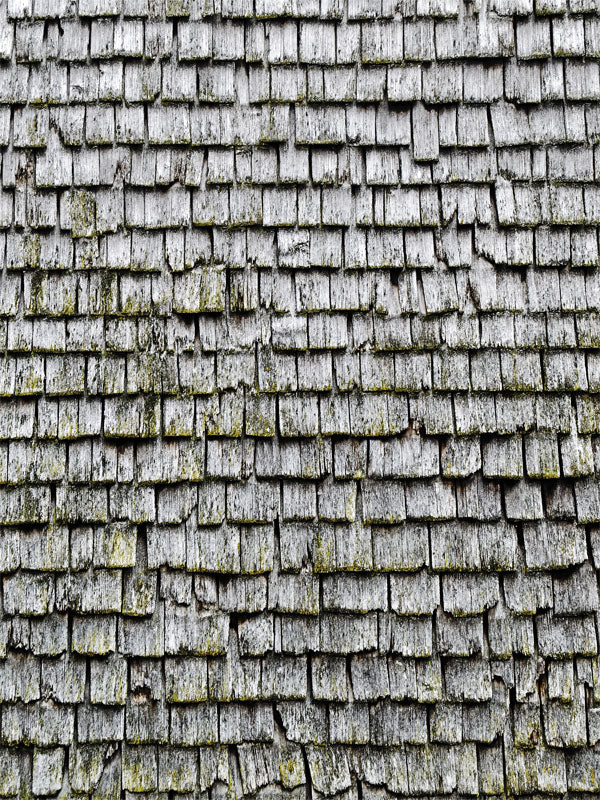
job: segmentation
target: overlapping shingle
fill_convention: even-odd
[[[599,791],[598,569],[600,565],[600,321],[598,147],[600,136],[599,10],[595,0],[497,0],[486,4],[439,0],[319,0],[6,0],[0,14],[0,796],[183,797],[436,797],[595,796]]]

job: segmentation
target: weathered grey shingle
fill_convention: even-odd
[[[0,12],[0,259],[5,268],[0,285],[0,699],[2,722],[0,795],[188,793],[357,797],[597,793],[594,752],[600,729],[583,687],[596,698],[600,498],[598,276],[600,205],[593,154],[600,137],[597,13],[593,1],[497,0],[465,17],[454,0],[420,0],[395,8],[391,0],[275,0],[169,1],[81,0],[76,4],[12,0]]]

